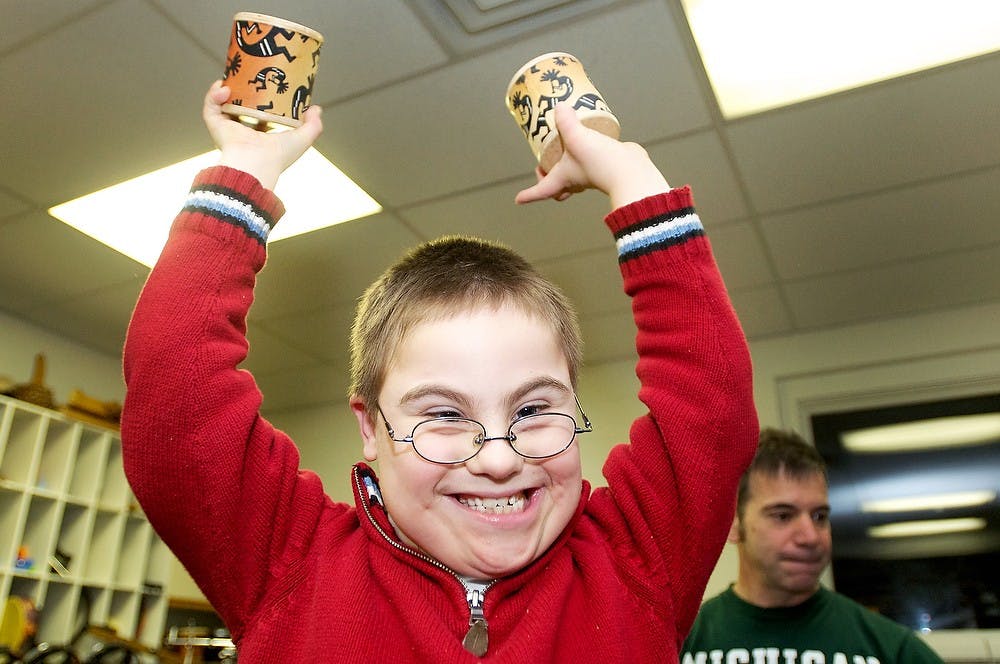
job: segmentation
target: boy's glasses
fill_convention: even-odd
[[[380,407],[376,404],[389,436],[394,442],[410,444],[419,456],[432,463],[449,465],[463,463],[475,457],[483,448],[486,442],[493,440],[505,440],[519,456],[531,459],[543,459],[555,456],[568,449],[577,435],[594,431],[578,400],[574,397],[584,423],[583,427],[579,426],[573,416],[563,413],[552,412],[538,413],[518,418],[511,423],[505,436],[488,436],[485,427],[478,421],[466,418],[446,417],[425,420],[416,424],[409,436],[397,438]]]

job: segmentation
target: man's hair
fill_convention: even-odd
[[[750,481],[753,474],[760,474],[772,477],[782,474],[794,479],[803,479],[818,473],[826,480],[826,464],[816,449],[794,431],[771,428],[761,430],[757,452],[739,482],[737,501],[737,516],[742,521],[746,504],[750,498]]]
[[[550,325],[560,342],[568,365],[571,382],[575,389],[582,356],[582,339],[575,311],[566,296],[523,258],[507,247],[496,243],[469,237],[447,236],[417,246],[384,272],[365,292],[359,301],[351,333],[351,376],[350,395],[362,400],[369,412],[373,411],[384,380],[387,367],[406,333],[419,323],[443,319],[473,309],[510,304]]]

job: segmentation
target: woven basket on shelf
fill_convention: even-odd
[[[15,385],[10,391],[10,396],[46,408],[54,408],[53,392],[44,384],[45,372],[45,356],[38,353],[35,357],[31,382]]]

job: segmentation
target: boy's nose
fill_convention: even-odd
[[[486,475],[497,480],[502,480],[512,476],[520,471],[525,459],[514,451],[505,437],[489,437],[483,441],[482,448],[476,456],[466,462],[466,466],[470,473],[481,475]]]

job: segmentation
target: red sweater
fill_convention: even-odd
[[[125,349],[126,396],[122,427],[126,474],[151,523],[184,564],[230,628],[242,662],[478,662],[461,644],[471,622],[464,585],[448,568],[401,545],[367,485],[378,481],[363,464],[352,469],[355,506],[330,501],[316,475],[300,468],[295,444],[258,414],[262,398],[250,374],[236,368],[247,354],[246,321],[256,275],[265,262],[265,235],[283,210],[280,202],[248,174],[216,166],[201,173],[136,306]],[[631,426],[630,443],[614,447],[603,469],[609,487],[584,491],[576,515],[551,550],[518,574],[498,580],[486,591],[483,609],[489,628],[489,648],[483,661],[538,664],[542,662],[672,662],[694,618],[731,523],[737,480],[753,453],[758,432],[746,344],[685,187],[613,211],[605,221],[618,240],[620,266],[638,330],[640,397],[650,411]]]

